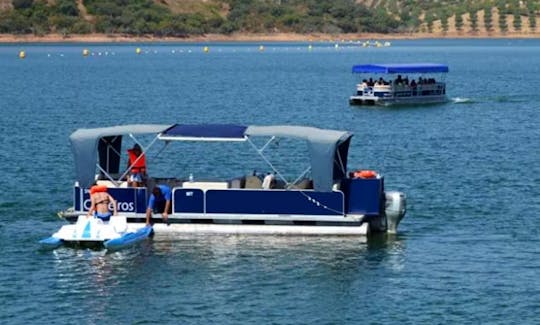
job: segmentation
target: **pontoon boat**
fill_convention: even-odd
[[[281,125],[271,126],[251,126],[220,124],[191,125],[187,124],[153,125],[129,125],[77,130],[70,137],[75,163],[74,206],[60,214],[69,221],[75,222],[80,214],[86,214],[90,206],[89,187],[95,183],[108,186],[108,192],[116,199],[118,212],[127,217],[127,224],[144,226],[149,193],[155,184],[167,184],[172,190],[172,210],[166,223],[158,213],[153,216],[154,232],[158,234],[163,232],[182,233],[337,235],[366,235],[372,232],[396,232],[398,224],[405,214],[405,194],[398,192],[385,192],[383,177],[376,173],[355,172],[347,170],[349,145],[352,137],[351,132],[321,129],[313,127]],[[191,150],[182,149],[183,144],[201,149],[211,142],[227,143],[235,148],[246,148],[275,174],[276,179],[271,188],[262,188],[262,177],[256,173],[235,174],[228,177],[192,177],[201,173],[191,166],[184,165],[186,157],[198,157],[201,165],[213,157],[215,166],[241,165],[247,160],[228,150],[221,152],[221,158],[214,158],[215,152],[198,154]],[[124,169],[121,163],[126,144],[122,145],[122,139],[139,142],[146,156],[148,175],[144,187],[128,187],[126,180],[129,168]],[[287,148],[281,138],[299,142],[289,154],[296,157],[300,148],[304,149],[307,162],[297,178],[287,177],[287,173],[278,169],[267,153],[274,148]],[[172,175],[159,177],[158,165],[174,170]],[[180,149],[176,155],[169,154],[170,162],[162,162],[173,145]],[[147,145],[141,142],[140,137],[146,137]],[[228,172],[227,168],[220,168],[219,172]],[[151,148],[155,146],[154,154],[150,155]],[[291,162],[280,155],[282,161]]]
[[[350,97],[349,102],[352,105],[394,105],[417,104],[427,104],[442,103],[447,101],[446,92],[446,84],[443,78],[448,71],[448,65],[432,63],[418,63],[414,64],[376,64],[354,65],[351,72],[361,74],[363,79],[356,87],[356,93]]]

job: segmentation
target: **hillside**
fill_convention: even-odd
[[[203,37],[208,34],[225,36],[247,34],[264,35],[355,35],[360,36],[374,34],[406,37],[539,37],[540,33],[536,25],[540,1],[462,0],[447,1],[443,0],[298,0],[0,0],[0,34],[43,36],[55,34],[65,37],[96,34],[128,37],[149,37],[186,38]]]

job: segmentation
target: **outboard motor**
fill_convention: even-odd
[[[387,232],[389,233],[396,234],[398,225],[404,216],[406,212],[406,197],[404,193],[395,191],[385,192],[386,201],[385,206],[385,213],[387,221]]]

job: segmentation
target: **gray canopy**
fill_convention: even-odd
[[[121,136],[131,134],[155,134],[169,141],[193,140],[224,139],[236,140],[240,137],[266,137],[271,136],[291,138],[306,140],[310,155],[311,169],[315,190],[322,191],[331,191],[334,180],[340,179],[346,175],[348,150],[352,133],[344,131],[326,130],[312,127],[279,125],[275,126],[251,126],[204,124],[206,125],[155,125],[130,125],[90,129],[81,129],[74,132],[70,137],[75,163],[76,179],[82,187],[88,187],[92,182],[95,176],[99,140],[106,137]]]
[[[74,156],[76,179],[79,183],[81,187],[87,187],[91,185],[94,180],[96,172],[96,167],[98,147],[99,140],[106,137],[127,135],[132,134],[156,134],[168,128],[171,125],[153,125],[155,124],[143,125],[129,125],[87,129],[79,129],[70,135],[70,140],[72,149]]]
[[[249,136],[270,136],[294,138],[306,140],[310,154],[311,166],[311,172],[315,190],[322,191],[331,191],[334,181],[345,176],[347,168],[347,163],[348,149],[352,132],[329,130],[303,126],[249,126],[244,133]]]

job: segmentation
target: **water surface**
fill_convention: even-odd
[[[275,323],[279,324],[436,323],[537,323],[540,304],[539,257],[540,164],[539,145],[540,95],[535,88],[540,82],[540,40],[403,40],[384,48],[363,48],[355,44],[314,43],[311,51],[305,43],[265,44],[265,52],[259,52],[259,44],[140,44],[0,45],[0,89],[2,185],[4,189],[0,198],[0,303],[0,319],[11,324],[43,322],[58,323]],[[297,124],[354,131],[350,152],[349,168],[373,169],[385,174],[386,188],[406,192],[410,207],[396,237],[378,236],[370,239],[309,237],[193,236],[174,238],[163,236],[121,252],[62,249],[43,253],[36,243],[63,225],[55,213],[70,205],[74,172],[68,137],[75,129],[131,123],[180,123]],[[347,105],[357,79],[349,72],[353,64],[384,62],[423,62],[449,63],[448,93],[452,101],[444,105],[400,108],[360,108]],[[189,170],[198,176],[251,170],[254,165],[242,166],[234,153],[219,148],[205,151],[205,160],[188,150],[172,169],[180,174]],[[294,157],[280,159],[281,165],[297,168]],[[26,50],[27,59],[17,59],[20,49]],[[82,49],[89,48],[93,55],[83,58]],[[144,51],[136,56],[136,46]]]

